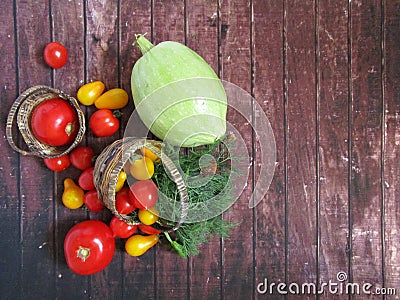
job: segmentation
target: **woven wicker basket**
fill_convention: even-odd
[[[166,170],[170,175],[177,187],[180,199],[180,213],[179,218],[173,227],[158,225],[157,229],[170,232],[176,230],[185,221],[188,210],[188,193],[182,177],[172,160],[168,157],[157,147],[163,143],[153,140],[134,138],[125,138],[116,141],[105,148],[96,160],[94,168],[94,183],[100,199],[111,212],[119,218],[129,224],[140,224],[138,220],[129,215],[121,214],[116,210],[115,203],[115,190],[119,174],[123,169],[125,165],[132,156],[143,147],[147,148],[160,158]]]
[[[15,150],[24,155],[32,155],[47,158],[53,158],[61,156],[68,153],[80,143],[85,133],[85,117],[76,99],[57,89],[41,85],[32,87],[23,92],[14,102],[8,114],[6,129],[6,137],[11,147]],[[50,146],[41,142],[35,138],[31,130],[30,121],[32,113],[37,105],[50,98],[60,98],[69,102],[75,110],[76,110],[80,127],[76,137],[72,144],[58,147]],[[25,149],[19,148],[13,139],[19,136],[13,133],[13,129],[16,125],[26,145]]]

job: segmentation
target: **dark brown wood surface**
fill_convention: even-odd
[[[257,0],[183,0],[109,1],[89,0],[35,1],[8,0],[0,2],[0,55],[1,135],[0,161],[0,299],[287,299],[400,299],[400,204],[400,0],[322,0],[318,1],[298,0],[273,1]],[[69,228],[77,222],[88,219],[111,220],[110,212],[90,213],[83,209],[72,211],[62,205],[63,180],[67,177],[77,178],[80,172],[72,167],[58,174],[46,169],[41,159],[19,155],[10,148],[5,137],[6,118],[13,101],[25,89],[38,84],[53,86],[75,96],[80,84],[94,80],[102,80],[107,88],[121,87],[130,92],[130,76],[133,65],[141,57],[138,49],[132,46],[136,33],[146,33],[154,43],[171,40],[183,43],[199,53],[221,77],[250,93],[269,119],[275,136],[277,152],[275,175],[263,201],[251,210],[247,205],[258,177],[260,147],[249,124],[235,110],[229,109],[228,121],[239,130],[253,159],[247,186],[237,203],[222,217],[226,219],[241,222],[228,239],[215,238],[202,247],[199,255],[185,260],[159,246],[137,259],[124,254],[122,240],[116,240],[117,250],[113,260],[106,269],[94,275],[82,277],[71,272],[66,265],[63,250],[63,240]],[[60,41],[69,49],[69,61],[64,68],[53,70],[45,65],[42,54],[44,46],[51,41]],[[97,154],[107,145],[123,135],[124,126],[134,108],[131,100],[121,119],[121,130],[109,138],[98,138],[88,132],[81,144],[93,146]],[[330,282],[341,284],[343,291],[325,289],[323,294],[309,292],[293,296],[288,288],[308,284],[323,286]],[[348,282],[360,287],[359,295],[345,292]],[[94,112],[94,107],[82,107],[87,118]],[[372,295],[367,295],[361,288],[369,284]],[[278,284],[286,291],[287,295],[279,291]],[[347,278],[340,282],[338,274]],[[392,295],[377,295],[378,291]]]

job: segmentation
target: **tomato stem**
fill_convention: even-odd
[[[87,248],[80,246],[78,250],[77,251],[77,257],[84,261],[90,256],[90,248]]]
[[[65,128],[65,131],[68,136],[70,136],[74,130],[74,124],[72,123],[68,123]]]

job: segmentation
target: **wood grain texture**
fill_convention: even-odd
[[[287,229],[288,233],[287,240],[287,282],[297,282],[301,283],[316,282],[317,276],[316,256],[317,241],[316,206],[317,199],[316,190],[317,185],[316,178],[316,70],[315,2],[311,1],[286,1],[285,6],[285,29],[286,33],[285,44],[285,83],[287,92],[286,97],[286,165],[287,187]],[[314,295],[309,293],[304,299],[313,299]]]
[[[84,82],[85,70],[84,60],[85,54],[84,39],[84,24],[85,16],[84,5],[82,1],[70,2],[72,1],[52,1],[50,7],[52,24],[51,33],[51,40],[59,42],[65,45],[69,52],[68,63],[62,68],[52,71],[52,81],[53,86],[75,97],[77,89]],[[76,183],[81,171],[71,167],[60,173],[54,173],[54,198],[55,212],[53,221],[56,252],[55,269],[56,291],[57,295],[63,294],[63,291],[69,290],[69,296],[75,298],[84,298],[89,297],[90,291],[89,278],[81,278],[70,270],[66,264],[63,248],[65,236],[70,228],[79,221],[88,219],[87,212],[83,209],[72,211],[62,204],[62,194],[64,190],[63,183],[64,179],[68,177],[73,179]],[[87,142],[84,138],[83,144]]]
[[[96,275],[83,277],[73,273],[66,265],[63,250],[63,241],[68,230],[79,221],[90,219],[110,220],[111,214],[106,210],[100,213],[89,213],[83,208],[73,212],[62,205],[63,180],[68,176],[77,180],[80,171],[72,167],[58,175],[46,169],[41,159],[20,156],[7,145],[4,128],[0,128],[0,217],[0,298],[17,299],[289,299],[275,290],[272,295],[257,293],[256,286],[266,278],[271,283],[324,283],[337,280],[336,273],[346,271],[348,283],[371,283],[374,287],[398,288],[400,279],[398,230],[400,213],[399,203],[400,82],[400,0],[306,1],[173,0],[119,1],[91,0],[34,1],[15,0],[0,2],[0,55],[0,100],[3,108],[0,113],[4,125],[10,105],[22,91],[36,84],[55,86],[74,96],[79,86],[93,80],[103,80],[107,88],[122,87],[130,94],[130,76],[133,65],[142,55],[133,45],[135,33],[145,33],[156,44],[166,40],[182,42],[199,53],[223,79],[233,83],[255,96],[247,105],[259,104],[271,123],[276,138],[277,156],[275,174],[270,189],[260,204],[251,210],[248,205],[257,176],[261,147],[251,130],[251,124],[230,107],[227,119],[243,136],[253,163],[246,187],[239,201],[223,217],[241,223],[227,240],[214,239],[202,247],[199,256],[184,260],[160,244],[139,258],[129,257],[124,251],[124,240],[116,239],[117,248],[112,264]],[[43,47],[52,40],[65,43],[70,53],[68,64],[59,70],[50,69],[43,61]],[[121,130],[110,138],[97,138],[89,131],[82,144],[93,146],[97,154],[112,141],[121,137],[134,106],[130,95],[130,103],[122,111]],[[296,297],[300,299],[332,299],[332,294],[318,295],[307,293]],[[334,295],[339,299],[366,299],[366,295]],[[88,119],[95,109],[82,106]],[[385,299],[397,299],[399,295],[387,295]],[[375,295],[368,299],[383,299]]]
[[[398,26],[400,18],[400,1],[386,1],[383,12],[385,16],[384,21],[384,64],[383,68],[384,76],[383,80],[384,98],[384,113],[385,117],[384,122],[384,160],[383,164],[384,170],[383,178],[384,198],[384,230],[385,234],[384,255],[384,285],[388,288],[396,288],[400,280],[400,270],[399,265],[396,261],[399,242],[399,231],[400,209],[398,201],[400,198],[400,190],[399,186],[400,174],[399,162],[400,158],[400,132],[399,128],[400,120],[400,87],[398,83],[400,82],[400,68],[396,67],[400,64],[400,50],[399,46],[400,42],[400,27]]]
[[[348,272],[349,267],[348,260],[348,239],[349,235],[348,220],[348,180],[347,176],[349,165],[348,142],[349,131],[348,127],[349,123],[348,100],[349,96],[348,85],[348,59],[349,47],[347,43],[348,35],[348,16],[343,12],[348,10],[348,1],[319,1],[318,6],[318,18],[317,22],[318,48],[317,54],[318,64],[317,74],[318,84],[318,155],[319,207],[319,284],[326,283],[330,280],[337,282],[337,272]],[[332,295],[324,293],[321,298],[331,299]],[[341,299],[347,299],[348,295],[335,295]]]
[[[189,295],[188,276],[188,260],[184,260],[172,251],[168,251],[163,247],[159,247],[153,249],[156,253],[155,259],[156,261],[156,298],[161,299],[185,299]],[[154,0],[153,5],[152,17],[153,23],[153,43],[157,44],[163,41],[167,40],[185,43],[185,16],[184,1],[181,0],[177,1],[170,0],[166,1]]]
[[[188,0],[185,5],[186,17],[186,45],[195,51],[204,58],[207,63],[218,73],[218,2],[214,0]],[[203,299],[219,299],[222,297],[221,292],[221,285],[222,281],[221,276],[222,271],[221,256],[221,246],[220,239],[216,237],[200,247],[200,254],[189,259],[188,280],[189,289],[188,294],[189,298],[196,299],[200,297]]]
[[[34,157],[20,157],[20,173],[19,184],[21,207],[20,229],[21,233],[21,269],[20,274],[21,282],[27,282],[36,277],[30,286],[23,285],[20,292],[22,298],[29,297],[31,290],[35,290],[38,298],[55,297],[54,243],[53,228],[54,194],[52,189],[54,182],[52,172],[43,168],[43,161]],[[35,4],[17,1],[17,38],[19,59],[18,64],[19,93],[34,85],[41,84],[51,85],[51,70],[44,64],[42,53],[44,47],[50,40],[50,23],[46,17],[40,24],[36,20],[41,19],[43,14],[48,15],[49,11],[48,3]],[[51,290],[47,291],[40,287],[51,286]],[[38,31],[42,33],[37,35]]]
[[[135,40],[135,34],[146,33],[151,37],[151,21],[152,1],[120,1],[119,40],[119,74],[120,86],[128,92],[130,98],[127,106],[122,110],[123,114],[121,118],[121,129],[120,136],[123,137],[123,131],[134,108],[134,106],[131,94],[130,81],[132,68],[134,64],[141,56],[140,50],[133,44]],[[123,267],[120,273],[126,275],[121,277],[121,282],[119,283],[123,288],[123,299],[133,298],[142,299],[155,299],[156,295],[155,277],[157,270],[155,251],[153,250],[139,258],[131,257],[124,253],[124,240],[120,239],[118,250],[122,256],[122,261]]]
[[[6,139],[5,126],[0,126],[0,147],[1,151],[0,160],[0,176],[2,179],[0,185],[0,208],[2,224],[0,227],[0,235],[2,238],[0,245],[0,282],[0,296],[7,298],[19,297],[21,291],[20,268],[21,264],[20,227],[20,221],[19,168],[19,156],[9,147]],[[0,3],[0,17],[2,21],[0,24],[0,37],[3,42],[0,46],[0,55],[2,58],[0,62],[0,68],[2,71],[0,82],[0,104],[2,108],[0,112],[1,124],[6,124],[8,111],[18,94],[18,87],[17,74],[15,66],[17,54],[16,51],[16,33],[14,29],[15,23],[14,15],[9,13],[13,10],[13,3],[10,1]]]
[[[271,283],[285,282],[285,243],[286,239],[285,232],[285,177],[284,170],[285,166],[284,135],[284,99],[283,95],[284,85],[283,50],[282,52],[283,38],[282,22],[284,15],[284,7],[282,2],[276,1],[253,1],[254,24],[253,29],[254,93],[255,100],[260,105],[267,116],[272,126],[276,142],[277,154],[275,174],[268,193],[255,208],[255,217],[254,221],[255,231],[254,247],[255,251],[255,284],[261,284],[266,279]],[[267,151],[258,144],[255,149],[255,175],[259,172],[261,162],[260,157],[261,151]],[[272,296],[269,291],[264,294],[268,295],[268,299],[280,299],[281,295],[274,291]],[[255,289],[255,298],[262,299],[266,296]]]
[[[351,6],[351,82],[351,145],[350,191],[352,239],[351,279],[355,282],[362,284],[367,282],[375,286],[381,286],[383,282],[382,273],[382,186],[381,178],[382,130],[382,95],[381,78],[382,74],[381,31],[381,10],[380,1],[372,1],[366,4],[359,1],[352,1]]]
[[[254,289],[254,271],[252,267],[254,257],[253,240],[253,211],[247,207],[252,194],[252,178],[251,172],[247,184],[247,188],[243,192],[240,197],[223,216],[226,220],[242,223],[232,230],[230,239],[223,240],[222,263],[223,267],[222,276],[222,299],[228,299],[238,298],[245,299],[252,297]],[[220,78],[236,85],[247,93],[251,93],[251,74],[252,70],[251,61],[251,9],[249,1],[220,1],[220,21],[219,25],[220,43]],[[227,120],[238,132],[245,142],[249,156],[252,156],[252,130],[251,125],[235,108],[234,103],[228,106]],[[251,105],[251,99],[247,97],[244,101]],[[250,165],[250,172],[253,170]],[[242,258],[237,261],[237,257]]]

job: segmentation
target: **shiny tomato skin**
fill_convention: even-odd
[[[119,120],[114,116],[112,111],[108,109],[100,109],[95,111],[90,118],[89,122],[89,126],[94,135],[99,137],[103,137],[110,136],[117,132],[120,126]]]
[[[158,189],[155,183],[151,180],[141,180],[133,183],[130,187],[131,193],[129,194],[130,200],[137,208],[142,209],[148,209],[152,208],[156,204],[158,197]]]
[[[117,210],[120,214],[128,214],[134,211],[136,208],[130,200],[130,191],[129,187],[123,187],[120,191],[116,193],[115,205]]]
[[[151,234],[160,234],[161,232],[161,230],[159,230],[151,226],[151,225],[140,224],[139,223],[138,228],[142,233],[153,235]]]
[[[84,170],[88,168],[93,166],[93,164],[94,152],[92,148],[87,146],[79,146],[77,147],[71,151],[70,156],[70,160],[72,165],[76,168],[83,171]]]
[[[68,168],[69,167],[71,163],[68,155],[66,154],[56,158],[44,158],[44,162],[47,167],[48,168],[53,171],[55,172],[59,172],[64,170]]]
[[[122,220],[115,216],[114,215],[110,222],[110,227],[114,235],[114,237],[124,238],[128,238],[129,237],[135,233],[137,228],[137,225],[132,225],[128,224]]]
[[[31,118],[31,127],[33,135],[42,143],[52,146],[63,146],[72,143],[78,133],[79,127],[79,123],[77,114],[74,108],[66,101],[60,98],[51,98],[53,99],[46,100],[40,103],[33,111]]]
[[[80,174],[80,175],[78,179],[78,183],[80,187],[84,190],[91,190],[95,188],[94,181],[94,176],[93,178],[94,171],[94,167],[90,167],[86,169]]]
[[[98,212],[102,210],[105,207],[103,203],[98,196],[97,190],[96,189],[92,189],[84,194],[84,203],[87,208],[92,212]]]
[[[56,42],[49,42],[44,49],[44,59],[47,64],[51,67],[56,69],[59,68],[63,67],[67,62],[68,58],[68,52],[65,46],[60,43]]]
[[[68,232],[64,241],[64,253],[68,267],[74,272],[81,275],[87,275],[96,273],[104,269],[112,260],[115,250],[115,241],[111,229],[103,222],[96,220],[88,220],[75,224]]]

